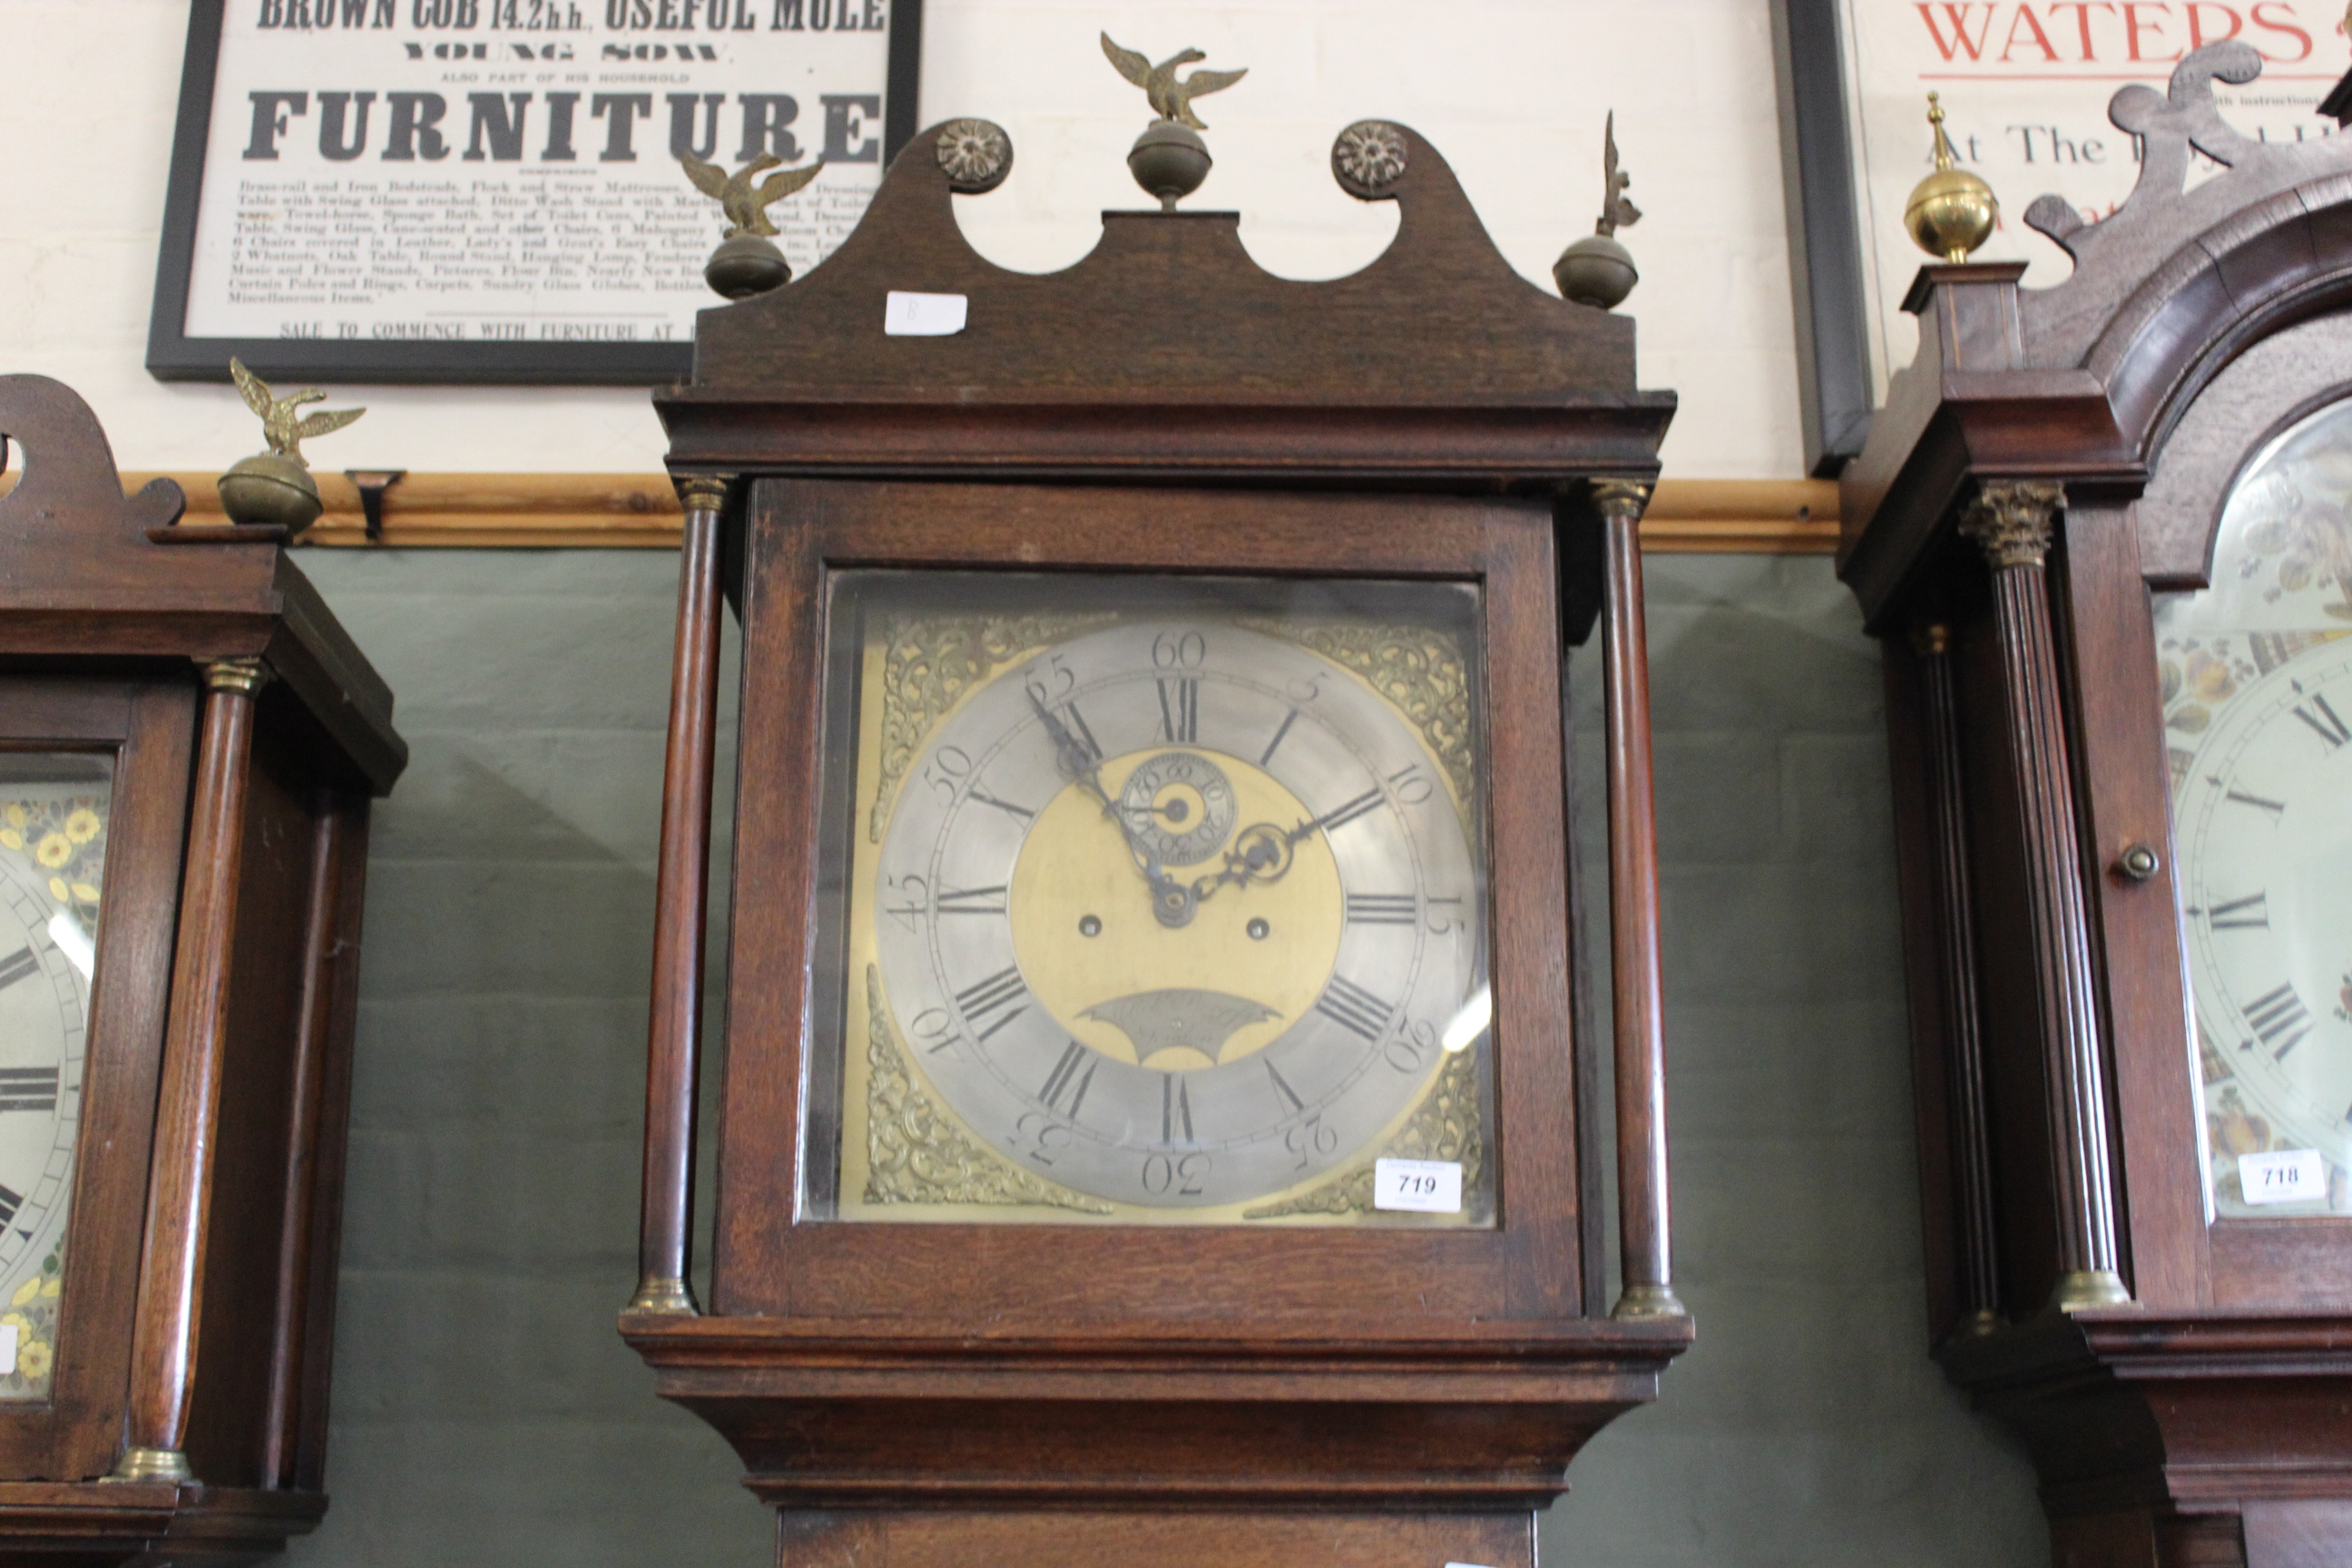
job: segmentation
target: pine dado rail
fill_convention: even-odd
[[[383,495],[382,544],[388,547],[478,548],[557,547],[677,548],[683,517],[675,491],[662,474],[411,473]],[[1647,552],[1830,553],[1838,541],[1838,489],[1829,480],[1662,479],[1641,526]],[[342,474],[322,470],[316,473],[327,510],[304,541],[324,546],[367,546],[359,492]],[[160,476],[175,479],[187,494],[189,524],[223,522],[214,474],[126,471],[121,476],[128,492]],[[0,477],[0,494],[15,484],[14,473]]]

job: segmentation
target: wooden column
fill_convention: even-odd
[[[721,615],[719,539],[728,480],[697,476],[680,481],[686,513],[658,867],[647,1084],[639,1287],[625,1310],[688,1315],[699,1312],[688,1280],[709,884],[709,831],[715,752]]]
[[[1989,1135],[1977,987],[1977,972],[1957,700],[1948,626],[1929,620],[1917,626],[1914,640],[1925,698],[1928,809],[1933,848],[1937,960],[1942,981],[1945,1072],[1948,1080],[1961,1334],[1987,1332],[2000,1321]]]
[[[267,1486],[294,1487],[302,1394],[313,1368],[308,1367],[314,1276],[312,1244],[319,1223],[321,1141],[340,1145],[330,1134],[329,1086],[343,933],[340,918],[347,871],[345,818],[331,790],[317,793],[302,967],[303,985],[290,1097],[291,1108],[277,1294],[278,1310],[268,1376],[261,1474]]]
[[[2014,751],[2016,802],[2024,848],[2026,892],[2033,947],[2035,992],[2045,1058],[2060,1276],[2052,1304],[2061,1310],[2128,1303],[2130,1297],[2120,1278],[2116,1238],[2105,1076],[2098,1027],[2066,734],[2051,629],[2044,563],[2064,490],[2053,480],[1987,480],[1960,520],[1960,531],[1982,548],[1991,567],[2007,732]]]
[[[268,676],[258,659],[236,658],[204,664],[207,692],[194,784],[168,1016],[134,1330],[126,1447],[111,1479],[126,1481],[192,1480],[184,1447],[198,1347],[206,1226],[226,1026],[255,695]]]
[[[1686,1316],[1672,1288],[1661,961],[1657,931],[1659,896],[1639,525],[1649,487],[1621,481],[1602,481],[1594,486],[1594,501],[1602,517],[1604,549],[1604,625],[1616,1126],[1619,1164],[1622,1295],[1612,1314],[1619,1320]]]

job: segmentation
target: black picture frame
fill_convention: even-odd
[[[1851,118],[1846,100],[1838,0],[1774,0],[1772,10],[1783,175],[1806,469],[1814,478],[1832,478],[1863,448],[1874,407]]]
[[[265,378],[294,377],[381,384],[658,385],[687,378],[692,370],[693,342],[613,343],[383,342],[367,340],[188,337],[184,331],[220,44],[229,0],[192,0],[145,366],[157,380],[227,382],[232,356]],[[885,168],[918,130],[922,0],[892,0],[885,84],[883,162]]]

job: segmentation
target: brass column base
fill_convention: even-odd
[[[1637,1284],[1628,1286],[1610,1315],[1613,1321],[1636,1321],[1687,1318],[1690,1314],[1668,1284]]]
[[[2003,1320],[1998,1311],[1990,1308],[1981,1308],[1965,1316],[1951,1332],[1950,1339],[1955,1341],[1981,1338],[1998,1331],[2003,1325]]]
[[[2052,1296],[2051,1310],[2063,1314],[2086,1310],[2128,1306],[2135,1303],[2116,1271],[2105,1269],[2074,1271],[2063,1276]]]
[[[184,1452],[167,1448],[133,1447],[126,1449],[114,1470],[102,1479],[116,1483],[192,1482],[194,1479]]]
[[[625,1312],[699,1316],[699,1309],[688,1285],[682,1279],[648,1277],[642,1280],[637,1291],[625,1309]]]

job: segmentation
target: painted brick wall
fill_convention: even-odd
[[[304,1568],[589,1568],[645,1563],[752,1568],[770,1560],[771,1529],[719,1438],[659,1401],[612,1324],[633,1283],[647,960],[675,560],[661,553],[310,553],[303,562],[394,687],[415,763],[379,816],[371,878],[328,1522],[290,1554]],[[2037,1565],[2047,1558],[2029,1468],[1990,1425],[1969,1413],[1927,1360],[1876,657],[1822,561],[1679,557],[1650,562],[1678,1263],[1701,1342],[1668,1376],[1664,1400],[1606,1430],[1570,1472],[1577,1487],[1545,1524],[1545,1561],[1580,1568]],[[1598,734],[1597,668],[1577,677],[1588,734]]]

